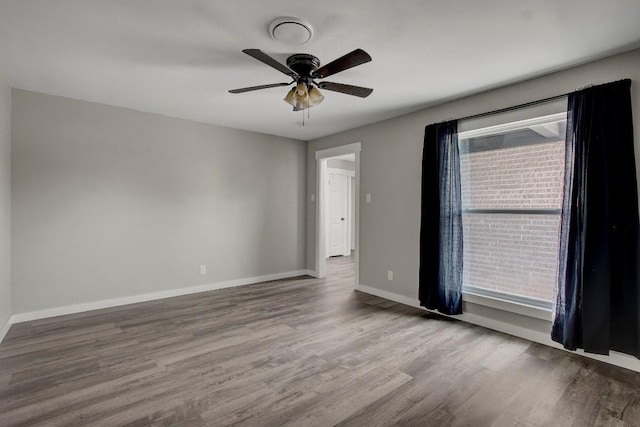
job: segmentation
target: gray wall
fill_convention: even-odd
[[[3,328],[11,314],[11,299],[10,270],[11,258],[10,254],[11,236],[11,129],[11,89],[0,69],[0,330]]]
[[[315,151],[356,142],[362,142],[361,162],[360,221],[360,284],[372,287],[408,298],[417,299],[418,293],[420,207],[421,164],[424,127],[431,123],[457,118],[511,106],[576,90],[585,86],[626,78],[633,78],[632,91],[636,145],[636,156],[640,153],[638,142],[640,135],[640,49],[539,78],[479,94],[396,118],[311,141],[308,146],[307,191],[314,194],[316,186],[316,172]],[[315,271],[315,208],[307,196],[307,267]],[[495,313],[467,304],[467,311],[484,316],[503,316],[505,321],[519,322],[505,312]],[[542,330],[548,328],[548,323],[532,321],[526,325]],[[387,270],[394,270],[394,282],[387,281]],[[372,194],[372,203],[364,204],[364,198],[367,193]],[[375,102],[375,93],[370,102]]]
[[[304,142],[176,119],[141,112],[19,90],[13,90],[13,195],[12,292],[14,313],[19,313],[224,281],[305,269],[305,210],[304,199],[306,146]],[[207,264],[208,275],[199,275],[200,264]]]

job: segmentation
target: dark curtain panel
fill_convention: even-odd
[[[419,296],[421,305],[448,314],[462,314],[463,243],[460,171],[457,131],[457,120],[427,126],[425,130],[422,170],[422,197],[420,251]]]
[[[551,338],[572,350],[579,348],[591,353],[608,354],[610,349],[640,357],[640,297],[638,279],[639,250],[638,191],[636,176],[630,90],[630,80],[624,80],[575,92],[569,96],[565,172],[565,192],[562,217],[557,300]]]

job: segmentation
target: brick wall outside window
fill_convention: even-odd
[[[464,241],[464,268],[463,281],[465,285],[511,294],[550,301],[553,297],[553,290],[556,278],[560,216],[556,214],[463,213]],[[463,209],[560,209],[562,201],[562,188],[564,153],[564,141],[468,153],[460,155],[461,167]]]

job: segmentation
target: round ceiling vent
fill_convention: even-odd
[[[310,24],[300,18],[290,17],[284,17],[274,20],[269,26],[269,33],[273,39],[290,46],[298,46],[306,43],[313,37],[313,30]]]

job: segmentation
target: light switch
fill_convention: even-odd
[[[366,203],[371,203],[371,194],[366,194]]]

